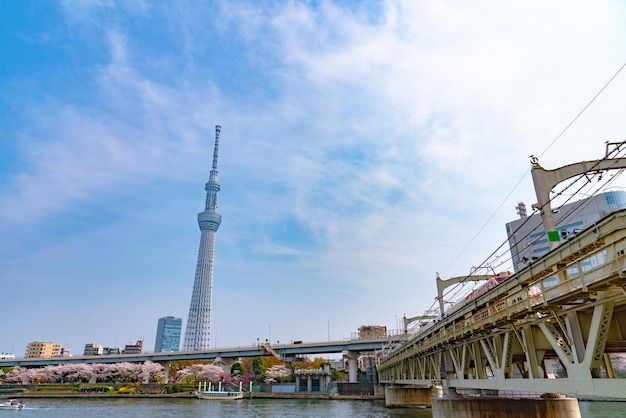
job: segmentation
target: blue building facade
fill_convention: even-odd
[[[173,351],[179,351],[182,325],[182,319],[169,316],[158,319],[158,322],[156,339],[154,352]]]

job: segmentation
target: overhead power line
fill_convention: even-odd
[[[539,155],[539,157],[543,156],[564,134],[582,115],[607,88],[622,71],[626,66],[625,62],[613,75],[575,116],[560,132]],[[483,231],[486,227],[493,219],[505,203],[528,175],[530,167],[523,174],[503,200],[470,240],[462,249],[445,267],[442,271],[447,270],[470,246]],[[498,248],[489,255],[486,260],[481,263],[478,268],[488,267],[489,260],[509,241],[504,241]],[[558,193],[557,196],[562,195],[564,191],[573,186],[574,183],[580,179],[579,177]],[[570,201],[582,188],[582,187],[566,200],[566,203]],[[452,292],[459,286],[463,286],[463,282],[453,287],[448,292]],[[612,183],[621,172],[617,175],[612,177],[611,181]],[[574,209],[580,211],[582,204]],[[603,160],[609,158],[609,153],[602,159]],[[619,147],[613,151],[619,153]],[[501,259],[500,264],[504,263]]]

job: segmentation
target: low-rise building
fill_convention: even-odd
[[[85,344],[83,355],[86,356],[96,356],[103,355],[103,351],[104,347],[101,345],[94,343],[89,343]]]
[[[329,365],[325,365],[323,368],[317,369],[296,369],[294,372],[296,383],[295,388],[297,392],[328,392],[329,383],[332,381],[332,375]]]
[[[359,330],[359,339],[382,338],[387,337],[387,326],[376,326],[372,325],[364,326],[359,326],[358,332]]]
[[[139,340],[136,342],[132,342],[129,344],[125,345],[124,349],[123,354],[141,354],[142,352],[143,340]]]
[[[57,357],[61,355],[61,344],[51,342],[43,341],[36,341],[28,344],[25,355],[26,358],[44,358]]]
[[[113,347],[105,347],[99,344],[93,343],[87,343],[85,346],[83,356],[97,356],[118,355],[122,353],[121,348]]]
[[[103,350],[103,355],[117,355],[121,354],[121,352],[120,348],[112,347],[104,347]]]

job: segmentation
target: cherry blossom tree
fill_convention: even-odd
[[[164,368],[161,364],[152,362],[148,362],[141,364],[141,368],[142,380],[146,376],[148,376],[148,381],[153,382],[158,382],[163,380],[165,375]]]
[[[93,366],[88,364],[68,364],[60,367],[64,367],[64,377],[63,375],[64,382],[73,383],[85,383],[89,382],[93,373]]]
[[[5,378],[5,383],[22,383],[22,374],[25,370],[25,369],[19,366],[18,366],[7,372]]]
[[[236,381],[240,382],[244,384],[248,384],[251,382],[256,382],[256,376],[252,373],[245,373],[236,377]]]
[[[209,364],[193,364],[195,365],[188,366],[176,373],[175,381],[179,383],[185,382],[186,383],[191,383],[197,381],[216,382],[221,381],[224,375],[224,372],[222,368],[218,366]]]
[[[278,381],[284,381],[290,379],[292,374],[292,370],[284,365],[276,365],[272,366],[266,370],[265,375],[265,383],[274,383]]]
[[[125,363],[103,364],[67,364],[28,369],[19,366],[8,372],[5,377],[5,383],[28,383],[32,382],[49,383],[88,383],[107,382],[114,383],[143,381],[145,376],[150,381],[155,382],[164,376],[164,368],[160,364],[151,362],[139,364],[140,363]]]

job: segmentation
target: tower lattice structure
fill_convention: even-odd
[[[217,194],[221,188],[218,181],[217,161],[218,157],[219,137],[222,126],[216,125],[215,143],[212,166],[209,179],[205,186],[206,194],[205,210],[198,214],[198,222],[201,234],[195,277],[184,341],[183,350],[190,351],[206,350],[210,348],[210,330],[211,308],[215,239],[215,234],[221,223],[222,216],[216,212],[217,206]]]

